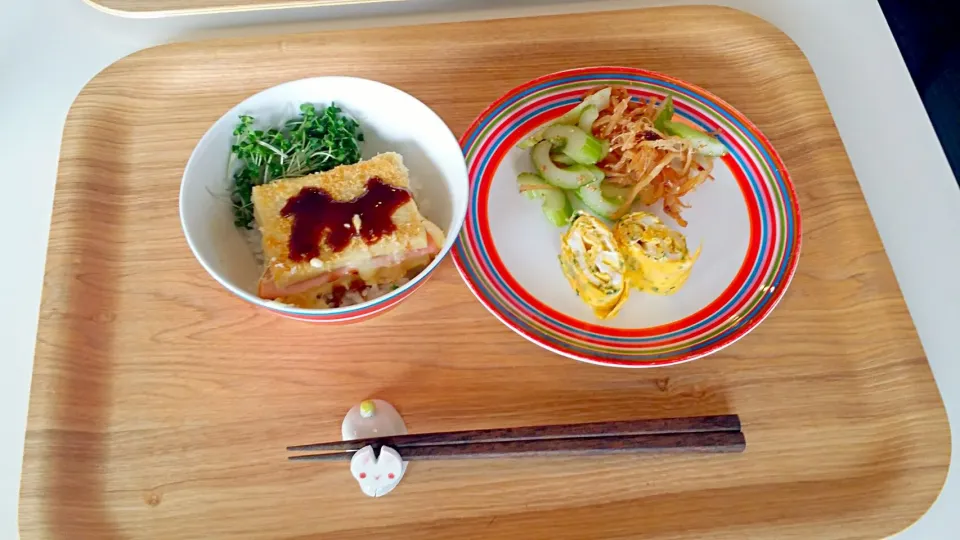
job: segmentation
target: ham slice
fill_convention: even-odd
[[[261,277],[258,284],[258,297],[271,300],[302,293],[336,281],[354,271],[352,267],[343,267],[306,280],[294,283],[282,288],[277,286],[268,268]],[[426,256],[433,256],[439,253],[440,247],[435,241],[432,234],[427,234],[427,247],[420,249],[410,250],[400,255],[386,255],[372,258],[369,264],[369,268],[386,268],[401,264],[406,260]]]

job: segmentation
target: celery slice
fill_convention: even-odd
[[[603,156],[603,143],[578,127],[558,124],[550,127],[544,131],[544,138],[559,148],[561,152],[578,163],[586,165],[592,165],[598,162]]]
[[[532,135],[519,143],[518,147],[522,149],[529,149],[533,147],[544,138],[544,131],[552,125],[562,124],[571,125],[577,124],[580,119],[582,113],[587,107],[592,106],[596,107],[598,111],[608,107],[611,99],[612,87],[606,87],[588,96],[579,104],[563,115],[554,122],[540,129]]]
[[[564,169],[554,164],[550,157],[550,152],[552,145],[550,141],[542,141],[534,147],[532,154],[532,160],[539,175],[553,186],[564,189],[575,189],[585,184],[595,180],[593,172],[583,167],[574,166],[568,169]]]
[[[727,152],[727,147],[716,138],[703,132],[698,129],[688,125],[676,122],[668,121],[664,125],[666,133],[689,140],[693,145],[694,151],[702,155],[715,157],[724,156]]]
[[[565,226],[573,215],[573,208],[564,191],[555,187],[545,187],[521,192],[526,198],[533,200],[542,199],[541,207],[544,214],[551,223],[557,226]],[[522,173],[517,177],[518,188],[531,185],[542,186],[546,182],[540,176],[530,173]]]
[[[588,105],[582,112],[577,124],[579,128],[589,134],[592,134],[592,129],[593,125],[599,117],[599,109],[593,105]]]
[[[612,220],[619,209],[621,203],[616,200],[605,197],[602,190],[600,181],[594,181],[579,188],[576,192],[579,199],[592,211],[601,217]]]

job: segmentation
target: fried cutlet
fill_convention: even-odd
[[[369,160],[298,178],[280,180],[254,187],[252,197],[257,224],[262,234],[262,244],[266,266],[258,288],[260,297],[279,300],[286,296],[297,295],[352,274],[356,275],[371,285],[387,283],[404,269],[406,261],[428,259],[439,252],[444,242],[443,234],[437,226],[422,217],[412,196],[397,206],[390,217],[393,229],[371,242],[360,234],[362,226],[359,214],[340,225],[348,229],[346,236],[340,235],[335,243],[331,230],[326,230],[310,248],[312,257],[304,258],[301,253],[291,251],[291,236],[294,232],[294,218],[284,211],[290,201],[306,189],[320,190],[333,201],[356,201],[367,193],[370,179],[378,179],[383,185],[402,190],[409,190],[408,172],[399,153],[383,153]]]

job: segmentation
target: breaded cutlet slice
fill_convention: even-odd
[[[336,201],[354,201],[366,192],[368,179],[378,177],[384,184],[409,190],[408,172],[400,155],[396,153],[384,153],[357,164],[340,166],[327,172],[312,174],[301,178],[285,179],[254,187],[252,197],[256,220],[262,235],[262,244],[266,266],[260,289],[260,296],[272,298],[283,296],[303,282],[322,283],[325,276],[330,282],[343,274],[356,271],[362,278],[384,266],[398,264],[410,256],[432,250],[436,242],[435,234],[428,234],[427,229],[437,230],[435,225],[424,220],[413,198],[398,207],[392,215],[396,230],[381,237],[377,242],[368,245],[359,235],[354,235],[345,249],[335,252],[322,237],[319,242],[319,254],[311,260],[292,260],[289,255],[289,245],[293,219],[280,214],[289,199],[299,194],[304,187],[316,187],[325,191]]]

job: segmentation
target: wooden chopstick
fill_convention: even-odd
[[[602,437],[677,434],[715,432],[740,432],[741,424],[738,415],[711,416],[602,422],[473,430],[406,435],[311,444],[287,447],[287,451],[340,451],[357,450],[369,445],[390,447],[398,450],[425,446],[458,445],[478,443],[513,442],[532,440],[571,439]]]
[[[404,460],[427,460],[514,457],[582,456],[636,453],[678,453],[682,452],[725,453],[743,452],[746,444],[742,432],[717,431],[668,434],[598,437],[562,439],[521,440],[407,447],[399,451]],[[332,453],[289,456],[290,461],[350,461],[354,451]]]

